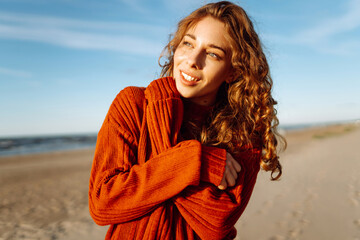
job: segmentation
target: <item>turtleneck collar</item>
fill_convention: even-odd
[[[189,120],[197,124],[197,123],[202,124],[206,119],[213,108],[213,106],[208,106],[200,105],[196,103],[190,101],[190,100],[182,98],[184,106],[184,120]]]

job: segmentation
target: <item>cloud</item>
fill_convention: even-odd
[[[150,12],[149,11],[149,10],[144,7],[144,3],[139,2],[139,0],[119,0],[123,3],[133,10],[139,13],[145,14]]]
[[[142,24],[127,22],[115,22],[93,21],[88,21],[76,19],[61,18],[57,17],[26,14],[3,12],[0,11],[0,21],[4,22],[11,25],[18,24],[22,26],[35,27],[44,27],[57,28],[76,29],[85,31],[89,29],[93,31],[108,31],[141,32],[158,34],[163,32],[167,30],[167,29],[161,26],[157,26],[148,24]]]
[[[198,8],[210,2],[214,2],[215,1],[203,0],[199,0],[195,1],[191,0],[171,1],[167,0],[162,0],[161,5],[163,5],[167,11],[171,12],[172,13],[176,13],[176,15],[182,18],[186,16]],[[173,19],[177,21],[181,19]]]
[[[15,77],[28,78],[32,76],[33,75],[29,72],[18,70],[11,69],[0,67],[0,73],[1,75],[5,75],[13,77]]]
[[[295,34],[287,36],[272,34],[263,34],[264,39],[270,40],[272,42],[283,44],[308,46],[315,49],[320,52],[337,55],[347,55],[354,54],[355,51],[360,49],[360,41],[352,39],[348,37],[355,33],[356,30],[360,28],[360,0],[350,0],[347,4],[347,10],[343,15],[330,17],[316,23],[311,28],[300,30]]]
[[[332,18],[329,18],[317,24],[313,27],[302,31],[294,36],[294,40],[298,41],[302,43],[318,43],[331,37],[344,33],[355,30],[355,29],[360,27],[360,0],[351,0],[348,5],[348,11],[344,15]]]
[[[166,29],[162,27],[145,24],[138,24],[122,22],[110,22],[88,21],[50,17],[45,16],[18,14],[0,12],[0,38],[14,39],[41,42],[64,47],[79,49],[108,50],[119,51],[132,54],[145,55],[158,55],[163,46],[156,37],[161,33],[165,36]]]

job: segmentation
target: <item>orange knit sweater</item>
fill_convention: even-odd
[[[241,164],[242,168],[235,187],[222,191],[217,188],[221,181],[225,167],[226,150],[202,145],[196,140],[177,141],[180,139],[179,133],[183,117],[183,103],[171,77],[154,80],[147,88],[127,87],[119,93],[113,102],[98,135],[97,144],[90,178],[89,195],[89,205],[91,216],[98,225],[111,225],[105,239],[232,239],[237,235],[234,225],[246,207],[253,189],[259,169],[260,149],[246,149],[233,157]]]

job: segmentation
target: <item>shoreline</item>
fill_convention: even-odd
[[[245,240],[259,239],[272,240],[299,239],[352,239],[353,236],[360,237],[360,180],[357,173],[360,168],[360,157],[356,147],[360,140],[360,126],[355,124],[345,124],[326,127],[286,131],[285,134],[288,144],[287,150],[279,155],[284,171],[280,181],[270,182],[270,173],[260,171],[254,191],[247,208],[237,224],[238,234],[236,239]],[[83,239],[95,240],[104,238],[108,227],[97,226],[90,217],[88,207],[88,186],[94,148],[85,149],[0,157],[0,181],[2,185],[0,192],[0,239],[64,239],[68,240]]]
[[[83,134],[78,134],[40,135],[28,136],[0,137],[0,158],[14,156],[19,156],[48,153],[63,152],[68,151],[90,149],[95,148],[96,143],[97,133],[85,133]],[[307,124],[298,124],[282,126],[278,126],[278,131],[283,135],[298,132],[317,131],[320,129],[325,129],[339,126],[360,125],[360,120],[351,120],[353,121],[348,121]]]
[[[2,161],[2,159],[19,158],[23,158],[28,156],[31,157],[35,157],[33,158],[39,157],[43,155],[54,154],[63,154],[70,153],[83,152],[94,151],[95,147],[86,147],[82,148],[76,148],[66,149],[52,150],[41,152],[37,152],[23,153],[8,155],[0,155],[0,161]]]

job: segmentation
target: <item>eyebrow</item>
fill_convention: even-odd
[[[225,49],[224,49],[221,47],[214,44],[209,44],[208,46],[211,48],[213,48],[221,50],[226,56],[226,52]],[[185,34],[185,36],[187,36],[193,39],[194,40],[196,40],[196,37],[194,35],[190,34]]]

